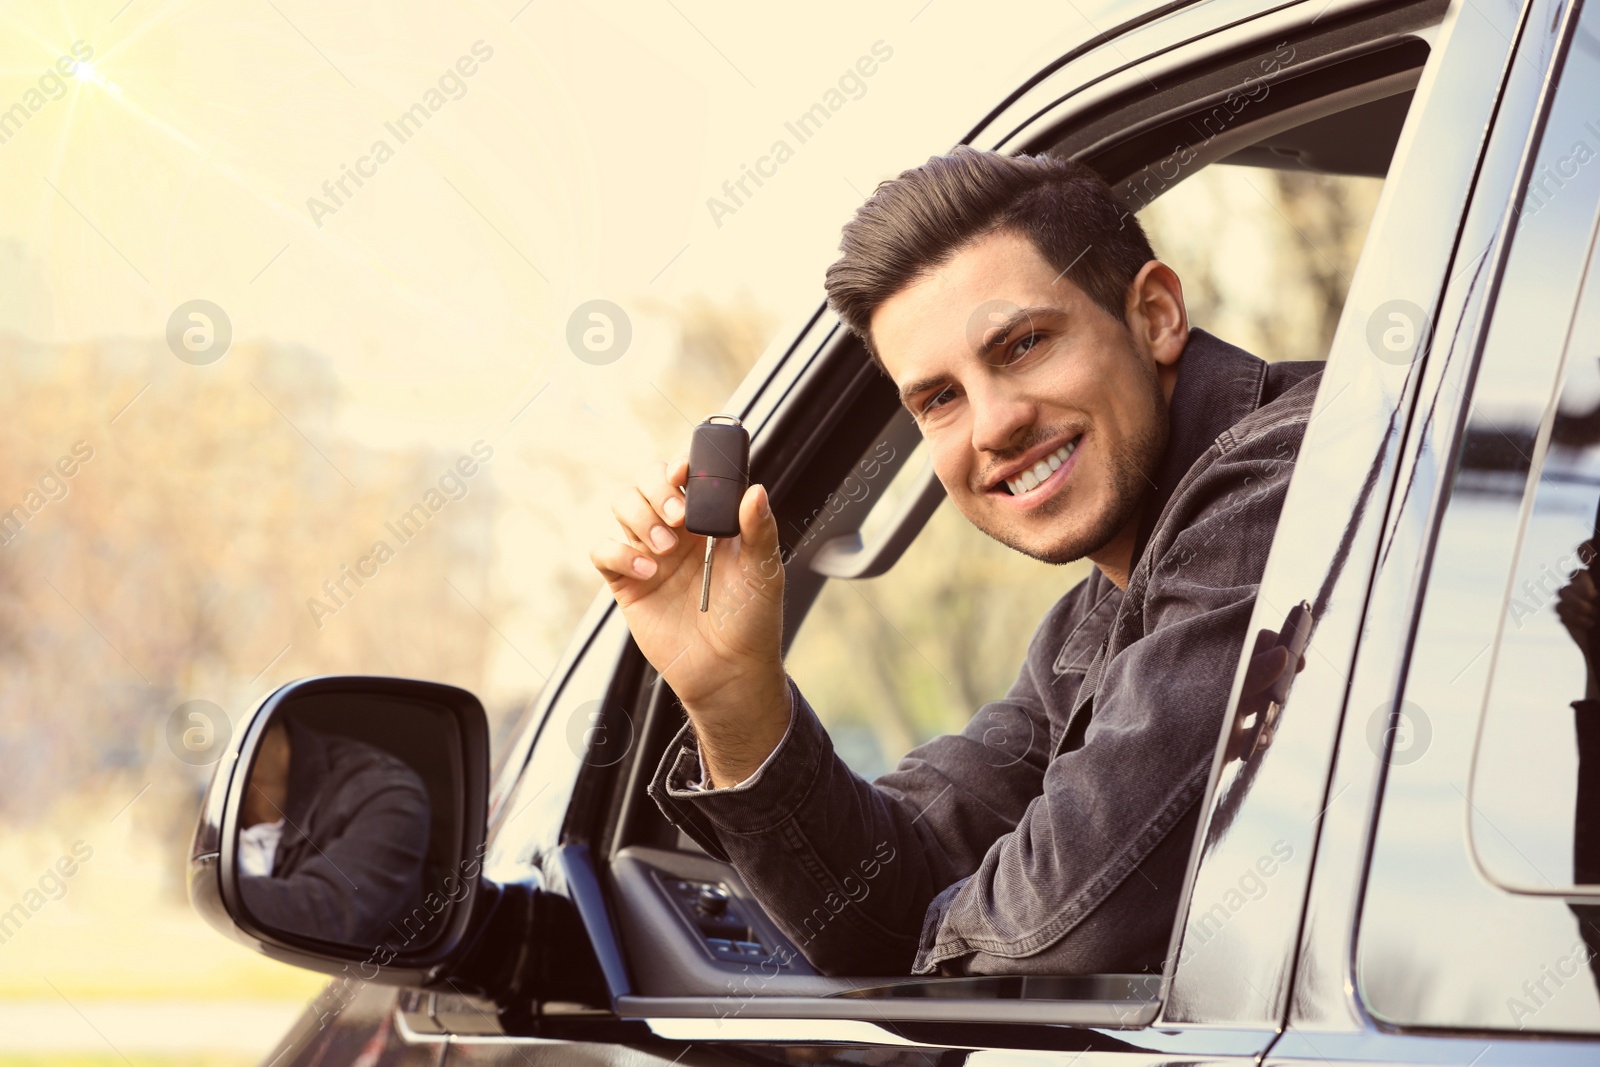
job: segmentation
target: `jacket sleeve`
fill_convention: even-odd
[[[826,974],[903,975],[911,972],[929,903],[940,891],[973,871],[992,844],[1016,826],[1043,778],[1051,736],[1039,685],[1075,685],[1080,675],[1054,676],[1051,667],[1068,621],[1082,613],[1088,579],[1060,599],[1035,632],[1025,664],[1004,698],[984,704],[960,733],[934,738],[903,757],[896,769],[870,782],[855,774],[835,753],[826,731],[792,679],[793,714],[789,731],[761,772],[736,786],[699,793],[687,787],[700,775],[696,742],[688,722],[670,744],[648,789],[666,816],[712,855],[733,865],[774,921],[818,970]]]

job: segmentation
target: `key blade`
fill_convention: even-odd
[[[715,537],[708,537],[703,569],[703,578],[699,610],[705,613],[708,609],[709,595],[712,572]]]

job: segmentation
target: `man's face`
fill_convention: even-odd
[[[1177,277],[1156,260],[1148,262],[1130,289],[1128,324],[1106,312],[1048,262],[1024,235],[1001,230],[969,244],[944,265],[884,301],[871,318],[871,330],[878,352],[929,446],[936,473],[959,510],[987,535],[1035,559],[1056,564],[1121,552],[1130,556],[1138,509],[1166,447],[1167,404],[1187,329]]]
[[[291,748],[287,727],[280,721],[270,726],[264,735],[251,773],[241,814],[242,824],[247,827],[263,822],[273,822],[283,817],[283,809],[287,803],[287,789],[291,758]]]

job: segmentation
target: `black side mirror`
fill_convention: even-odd
[[[464,690],[442,684],[385,677],[327,676],[289,683],[266,698],[220,760],[203,805],[190,857],[189,890],[193,904],[217,930],[264,954],[294,965],[333,974],[348,973],[354,964],[363,980],[423,985],[432,969],[458,955],[482,895],[488,772],[488,724],[480,701]]]

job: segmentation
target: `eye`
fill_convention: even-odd
[[[1008,357],[1005,366],[1018,361],[1036,348],[1041,338],[1039,333],[1030,331],[1018,338],[1008,351]]]
[[[922,418],[942,405],[940,401],[950,396],[952,392],[951,387],[946,386],[925,402],[919,409],[918,414]]]

